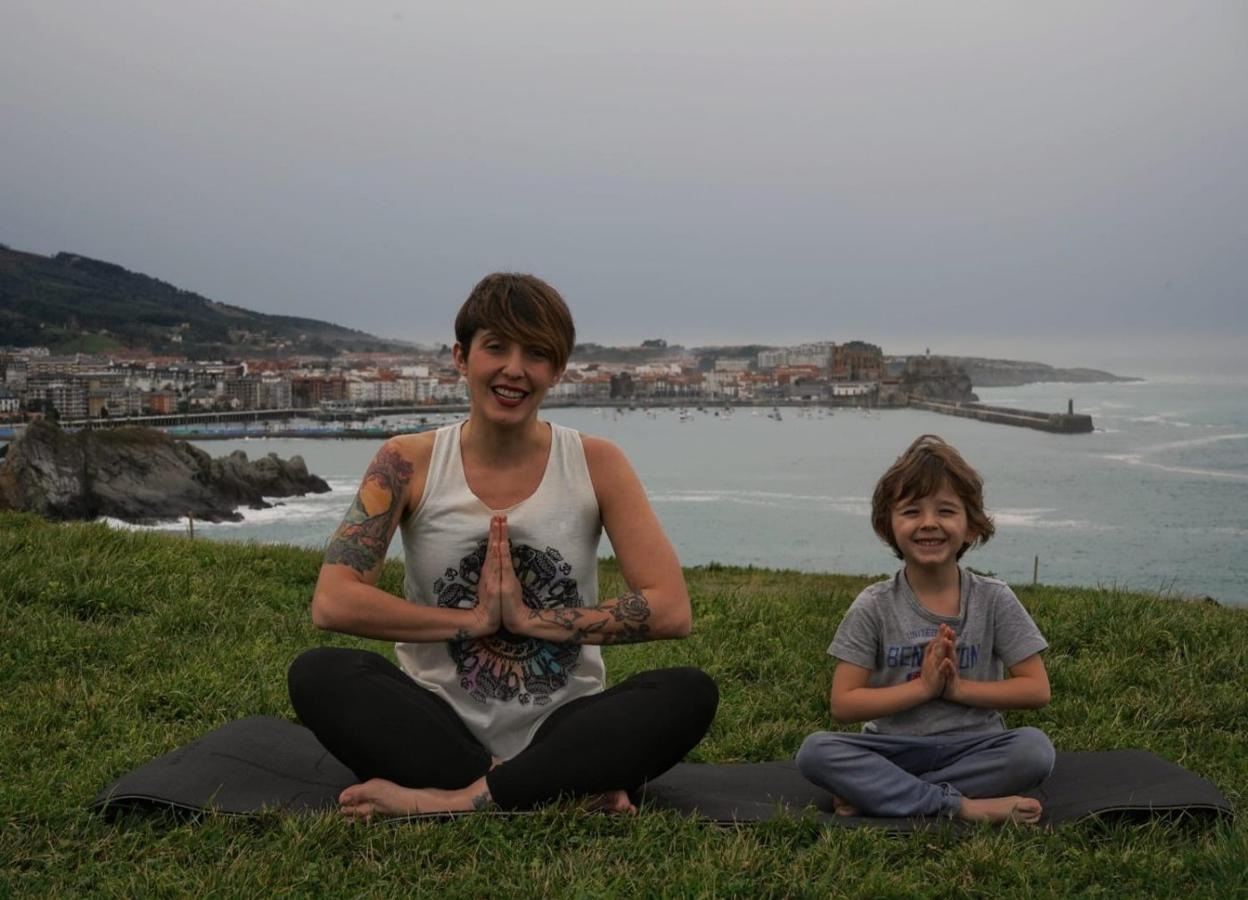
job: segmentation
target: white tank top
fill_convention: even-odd
[[[507,510],[491,510],[467,486],[460,450],[460,423],[438,429],[422,498],[414,513],[401,524],[406,566],[405,591],[408,602],[457,608],[473,607],[492,514],[506,514],[513,561],[528,607],[597,606],[597,551],[601,530],[600,513],[578,431],[551,423],[552,441],[546,469],[536,492]],[[445,699],[479,740],[494,755],[506,760],[525,748],[545,717],[568,700],[602,691],[605,673],[600,647],[516,637],[503,632],[488,637],[448,642],[395,644],[399,666],[420,685]]]

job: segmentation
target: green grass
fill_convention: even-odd
[[[110,825],[84,807],[103,784],[229,720],[253,714],[293,717],[285,693],[285,668],[300,650],[319,643],[369,647],[369,642],[317,632],[306,615],[319,554],[293,548],[216,543],[88,525],[53,525],[27,515],[0,516],[0,895],[428,895],[833,896],[1248,896],[1248,824],[1205,826],[1190,822],[1090,823],[1049,831],[982,828],[893,837],[874,832],[827,829],[799,818],[725,830],[664,813],[613,819],[559,807],[517,820],[474,816],[449,822],[366,826],[327,816],[237,820],[210,816],[192,823],[138,817]],[[1055,700],[1044,711],[1010,714],[1010,723],[1039,725],[1065,750],[1143,746],[1214,781],[1242,813],[1248,787],[1248,612],[1133,593],[1043,586],[1018,588],[1019,595],[1053,645],[1047,656]],[[686,641],[607,649],[610,677],[667,664],[698,664],[720,683],[719,718],[693,758],[704,761],[763,760],[790,756],[808,731],[828,727],[825,700],[831,668],[823,652],[843,611],[868,578],[712,566],[687,571],[695,609],[695,634]],[[619,571],[608,561],[601,566],[604,592],[619,588]],[[401,590],[402,568],[392,562],[383,573],[383,587]]]
[[[69,328],[59,332],[52,332],[51,350],[54,354],[63,355],[75,353],[100,354],[123,349],[126,345],[111,335],[95,333],[81,333]]]

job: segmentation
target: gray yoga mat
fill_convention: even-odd
[[[125,809],[214,811],[218,814],[248,816],[267,810],[300,813],[335,810],[337,794],[358,779],[319,744],[309,730],[284,720],[256,716],[228,723],[190,744],[143,765],[102,789],[91,804],[109,815]],[[1233,815],[1229,803],[1211,783],[1145,750],[1124,749],[1098,752],[1058,752],[1054,773],[1032,793],[1044,803],[1042,824],[1057,825],[1097,816],[1143,817],[1177,813],[1211,817]],[[761,821],[784,814],[811,815],[837,827],[873,826],[901,832],[933,824],[936,820],[841,817],[832,814],[829,795],[804,780],[791,760],[758,763],[681,764],[643,787],[639,799],[656,809],[671,809],[718,823]]]

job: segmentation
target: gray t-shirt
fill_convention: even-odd
[[[1011,589],[1001,580],[982,576],[960,567],[960,613],[954,617],[936,615],[922,606],[900,570],[892,579],[865,588],[847,610],[827,653],[837,658],[870,670],[868,687],[886,687],[919,678],[925,646],[938,632],[939,624],[947,624],[957,632],[956,649],[960,677],[981,681],[1002,680],[1006,669],[1049,646]],[[913,708],[865,723],[862,731],[883,734],[927,735],[948,732],[1000,731],[1005,728],[1001,713],[992,709],[967,706],[936,698]]]

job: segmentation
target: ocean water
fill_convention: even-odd
[[[801,415],[786,407],[779,422],[744,408],[726,416],[709,409],[684,422],[673,411],[548,410],[547,418],[616,441],[628,453],[681,560],[688,565],[712,562],[846,573],[887,573],[898,564],[869,526],[869,498],[877,478],[916,435],[931,432],[950,440],[984,476],[987,503],[998,528],[993,541],[965,556],[966,563],[1017,583],[1030,583],[1038,556],[1040,582],[1149,590],[1187,597],[1211,596],[1227,604],[1248,605],[1248,375],[1159,377],[1136,383],[1029,386],[978,390],[983,402],[1062,412],[1069,397],[1095,420],[1093,435],[1057,435],[910,410]],[[251,512],[238,524],[196,523],[197,534],[214,538],[284,542],[322,547],[345,510],[377,444],[353,441],[255,440],[201,443],[214,456],[241,448],[250,455],[299,453],[334,489],[331,494],[286,500],[274,509]],[[159,527],[184,532],[185,522]]]

